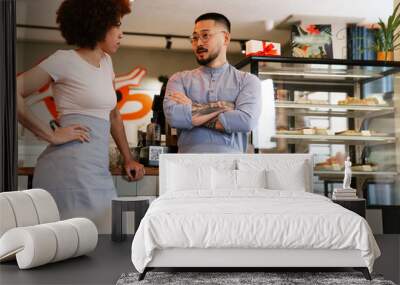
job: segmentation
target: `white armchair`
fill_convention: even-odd
[[[76,218],[60,221],[59,211],[53,198],[47,191],[40,189],[31,189],[31,190],[8,192],[0,193],[0,262],[16,259],[20,269],[26,269],[83,255],[95,249],[98,239],[98,233],[95,224],[91,221],[85,218]]]

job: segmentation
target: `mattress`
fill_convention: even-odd
[[[381,254],[371,230],[364,218],[334,203],[329,199],[323,196],[307,192],[260,189],[242,189],[238,191],[222,191],[218,193],[207,193],[203,191],[183,191],[166,193],[153,202],[139,226],[132,244],[132,262],[140,273],[153,258],[155,249],[181,248],[202,249],[214,248],[279,249],[308,249],[359,250],[366,266],[371,272],[375,259]]]

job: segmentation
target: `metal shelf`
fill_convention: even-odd
[[[383,105],[348,105],[326,104],[319,104],[297,103],[289,101],[275,101],[275,107],[281,109],[289,109],[290,115],[305,116],[311,116],[348,117],[362,117],[366,118],[379,117],[391,115],[395,113],[395,108],[391,106]]]
[[[352,171],[352,175],[355,176],[374,176],[391,177],[395,177],[399,175],[399,173],[391,171]],[[320,176],[342,176],[344,175],[344,171],[339,171],[319,170],[314,170],[313,174]]]
[[[298,135],[280,134],[276,134],[272,139],[286,139],[290,141],[305,141],[322,143],[337,144],[372,144],[393,143],[397,140],[395,137],[387,136],[357,136],[335,135]]]
[[[385,111],[387,110],[379,111],[359,111],[349,110],[345,112],[327,110],[329,111],[318,110],[296,109],[290,109],[289,107],[287,112],[289,116],[308,116],[329,117],[333,117],[356,118],[372,118],[390,116],[394,114],[394,111]]]
[[[326,104],[316,104],[298,103],[287,101],[276,101],[274,105],[278,108],[304,109],[319,108],[321,108],[333,110],[342,110],[347,111],[345,110],[364,111],[389,111],[394,112],[394,107],[383,105],[348,105]]]
[[[234,66],[239,69],[249,65],[251,73],[255,74],[260,78],[269,78],[275,80],[292,80],[296,79],[305,82],[329,82],[341,84],[342,83],[368,83],[384,77],[390,75],[400,72],[400,63],[392,61],[349,60],[337,59],[326,59],[306,58],[271,56],[264,56],[260,57],[247,57]]]
[[[358,60],[336,59],[328,59],[306,58],[294,57],[272,56],[255,56],[253,57],[247,57],[237,64],[236,63],[236,68],[240,69],[252,62],[276,62],[292,64],[324,64],[333,65],[356,66],[367,66],[395,68],[400,68],[400,62],[396,61],[386,61],[364,60]]]

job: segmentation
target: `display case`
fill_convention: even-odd
[[[343,178],[344,161],[348,155],[351,159],[353,176],[352,187],[357,189],[358,196],[366,198],[368,206],[387,205],[400,205],[399,162],[400,151],[399,142],[400,135],[399,92],[400,63],[394,62],[339,60],[282,57],[248,57],[235,66],[239,69],[250,72],[258,76],[262,82],[263,111],[257,128],[252,132],[251,139],[256,152],[267,153],[273,152],[306,153],[314,153],[314,189],[329,196],[333,189],[339,186]],[[273,119],[275,128],[270,128]],[[271,117],[272,110],[276,114]]]

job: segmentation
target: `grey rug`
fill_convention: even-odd
[[[148,272],[144,280],[138,281],[139,273],[133,273],[123,274],[115,285],[137,285],[156,284],[161,285],[165,284],[174,285],[199,284],[228,285],[264,284],[271,285],[295,285],[300,284],[355,285],[361,284],[376,285],[396,285],[392,281],[384,280],[382,276],[376,275],[372,275],[373,281],[366,280],[361,273],[357,272]]]

